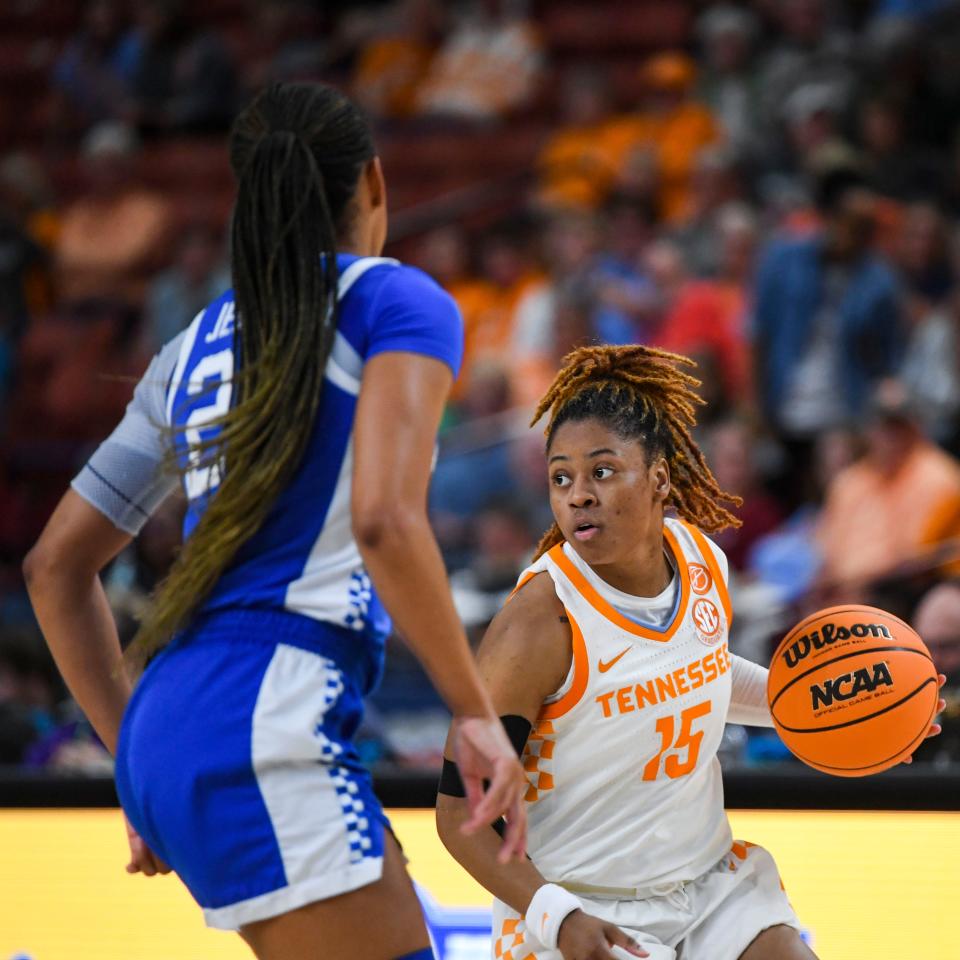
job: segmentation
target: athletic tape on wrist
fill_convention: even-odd
[[[528,930],[545,946],[551,949],[557,949],[560,927],[565,918],[573,911],[582,908],[582,903],[576,896],[558,885],[547,883],[538,889],[530,903],[525,916],[525,922]]]

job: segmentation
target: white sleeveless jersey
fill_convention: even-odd
[[[568,543],[556,546],[522,573],[517,589],[537,573],[548,572],[570,621],[574,659],[565,685],[544,704],[522,758],[530,784],[527,794],[530,857],[549,881],[606,887],[639,888],[698,877],[731,849],[732,837],[723,806],[721,773],[716,754],[722,736],[731,694],[728,630],[731,616],[727,586],[711,546],[699,529],[669,518],[664,527],[665,543],[673,556],[680,583],[674,615],[661,630],[637,623],[616,611],[602,585],[591,584],[577,565],[582,562]]]

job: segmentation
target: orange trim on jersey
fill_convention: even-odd
[[[672,532],[665,526],[663,530],[664,537],[674,557],[680,580],[681,593],[673,621],[662,631],[653,630],[631,620],[623,615],[602,597],[565,553],[561,542],[549,551],[548,556],[554,561],[574,587],[599,613],[623,630],[634,635],[659,642],[669,642],[685,617],[690,592],[689,573],[684,556]]]
[[[512,599],[515,594],[532,579],[543,571],[531,571],[529,570],[522,574],[520,579],[508,596],[505,603]]]
[[[544,720],[556,719],[566,714],[580,701],[586,689],[589,676],[589,664],[586,646],[581,629],[569,611],[565,609],[565,613],[569,620],[571,629],[574,673],[573,680],[570,690],[558,701],[543,706],[538,716],[538,723]]]
[[[685,521],[679,521],[685,527],[695,541],[699,551],[711,574],[723,607],[727,622],[727,630],[732,623],[732,606],[728,588],[723,578],[715,555],[704,535],[699,529]]]

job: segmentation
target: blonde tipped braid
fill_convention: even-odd
[[[545,434],[549,437],[571,402],[589,393],[609,392],[620,416],[637,415],[638,419],[651,419],[656,432],[665,432],[673,446],[668,459],[671,477],[671,490],[668,501],[682,518],[710,533],[742,524],[721,502],[740,507],[742,499],[720,488],[690,431],[696,424],[696,407],[705,403],[695,391],[701,382],[682,370],[681,366],[694,367],[695,363],[687,357],[640,345],[580,347],[565,356],[562,367],[539,403],[530,425],[534,425],[549,413]],[[537,558],[565,539],[555,522],[541,539],[536,552]]]

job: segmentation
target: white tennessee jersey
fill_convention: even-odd
[[[721,773],[717,757],[731,696],[731,664],[727,641],[731,615],[729,594],[716,549],[699,530],[681,521],[665,520],[664,541],[673,558],[679,583],[674,613],[661,628],[631,620],[614,608],[615,590],[583,574],[585,564],[568,543],[556,546],[522,573],[517,589],[537,573],[548,572],[571,623],[573,658],[567,681],[543,706],[526,745],[523,761],[528,780],[529,855],[548,881],[607,887],[640,888],[698,877],[731,849],[732,837],[724,809]]]

